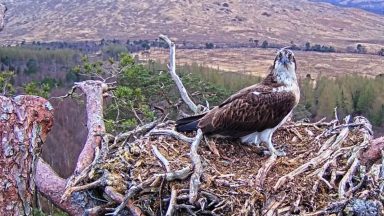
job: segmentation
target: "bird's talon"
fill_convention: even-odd
[[[273,151],[272,153],[279,157],[283,157],[287,155],[286,154],[284,151],[275,150],[277,151]]]

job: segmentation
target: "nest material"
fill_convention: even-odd
[[[173,131],[173,123],[168,123],[147,125],[134,131],[114,137],[105,134],[103,144],[97,155],[93,164],[76,177],[74,186],[67,191],[67,196],[75,191],[101,189],[105,192],[104,196],[119,205],[112,214],[121,214],[122,210],[138,215],[144,213],[148,215],[289,215],[299,214],[316,215],[341,212],[348,203],[351,198],[378,199],[378,194],[373,193],[378,186],[374,180],[379,174],[366,173],[366,167],[361,164],[358,157],[360,151],[366,147],[372,137],[370,123],[361,117],[357,117],[351,124],[341,124],[337,119],[331,122],[303,123],[289,122],[274,133],[273,141],[278,149],[283,149],[287,153],[286,157],[269,156],[266,152],[266,148],[242,144],[237,140],[203,138],[199,146],[194,136],[197,134],[190,134],[186,137]],[[192,141],[198,149],[195,156],[191,151]],[[200,161],[202,166],[201,177],[197,171]],[[192,193],[196,188],[197,194]]]

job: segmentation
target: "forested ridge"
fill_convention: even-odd
[[[0,67],[2,72],[1,87],[6,95],[24,92],[48,97],[52,90],[69,88],[74,82],[89,78],[78,72],[85,66],[93,64],[110,64],[110,59],[118,62],[123,54],[129,51],[113,44],[104,46],[101,53],[97,55],[92,54],[93,50],[84,48],[83,52],[56,45],[57,49],[52,43],[48,49],[45,44],[26,47],[0,47]],[[300,104],[295,113],[297,118],[319,119],[325,116],[332,117],[336,106],[340,115],[356,114],[367,116],[372,123],[378,127],[382,126],[384,119],[384,97],[381,93],[384,87],[384,76],[378,76],[374,78],[363,77],[356,74],[347,74],[344,76],[333,78],[323,76],[315,77],[301,77],[300,82],[302,92]],[[210,99],[208,100],[215,105],[234,92],[244,87],[259,82],[262,78],[246,74],[222,71],[194,63],[190,64],[177,65],[177,69],[188,87],[192,88],[192,92],[197,92],[195,96],[197,101]],[[141,63],[134,55],[130,57],[135,64],[133,71],[126,80],[134,78],[135,82],[119,81],[122,92],[125,87],[142,91],[142,95],[149,101],[153,100],[153,92],[170,93],[171,80],[163,72],[167,70],[166,63],[150,60]],[[171,94],[166,97],[176,96]],[[87,64],[83,63],[86,58]]]

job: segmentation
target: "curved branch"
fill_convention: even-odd
[[[86,97],[87,122],[88,134],[86,142],[82,151],[79,156],[75,171],[75,174],[79,173],[86,167],[92,163],[94,156],[95,148],[100,145],[102,138],[96,134],[105,133],[105,127],[103,119],[103,93],[108,90],[108,86],[104,83],[100,81],[89,80],[83,82],[75,83],[77,88],[79,88],[85,93]]]
[[[177,86],[180,93],[180,95],[183,100],[194,113],[198,113],[199,112],[198,108],[194,102],[193,102],[189,96],[187,91],[184,86],[180,78],[176,73],[175,49],[175,45],[167,36],[163,35],[159,35],[159,38],[163,40],[169,45],[170,51],[170,62],[168,66],[169,72],[173,80]]]
[[[50,201],[52,201],[56,206],[65,211],[71,215],[83,215],[84,210],[79,202],[72,202],[71,200],[67,200],[63,202],[60,202],[62,194],[64,193],[66,183],[65,179],[61,178],[55,173],[51,167],[40,158],[39,158],[37,162],[36,176],[35,181],[37,187],[40,193],[46,197],[48,197]]]

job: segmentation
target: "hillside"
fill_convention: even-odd
[[[179,49],[176,54],[179,64],[191,64],[195,63],[221,70],[246,74],[250,74],[264,77],[272,63],[273,58],[277,49],[263,49],[243,48],[241,49],[207,49],[203,50],[185,49]],[[330,77],[336,77],[348,74],[355,74],[370,77],[374,77],[384,73],[382,65],[384,65],[384,58],[377,55],[364,55],[345,53],[324,53],[314,52],[294,51],[298,62],[298,73],[300,77],[306,77],[309,73],[313,79],[323,76]],[[152,59],[162,61],[166,61],[168,57],[166,50],[162,49],[152,49],[149,55],[143,55],[143,53],[138,53],[142,60]]]
[[[328,2],[335,5],[339,6],[348,7],[352,7],[361,9],[384,15],[384,1],[382,0],[313,0],[314,2],[318,1],[319,2]]]
[[[242,42],[250,39],[267,40],[271,43],[289,44],[291,41],[302,46],[305,42],[318,43],[332,45],[338,48],[343,48],[361,43],[369,47],[384,46],[384,20],[382,16],[361,10],[337,7],[326,3],[309,2],[304,0],[286,1],[255,1],[209,0],[205,1],[197,0],[172,1],[160,0],[134,0],[130,1],[112,0],[75,0],[71,1],[55,0],[48,1],[44,0],[5,0],[8,10],[6,16],[6,29],[0,34],[2,43],[8,43],[16,41],[97,40],[104,38],[126,39],[131,38],[156,38],[161,33],[168,34],[178,41]]]

